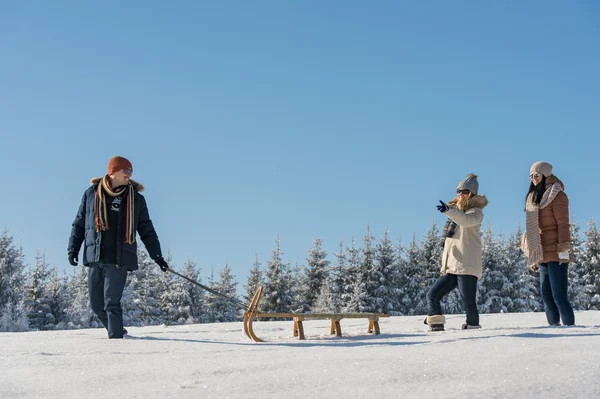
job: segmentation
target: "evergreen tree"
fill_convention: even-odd
[[[186,301],[189,306],[189,316],[194,323],[206,323],[208,320],[205,302],[205,291],[193,284],[189,283],[185,284]],[[201,270],[197,267],[196,263],[188,259],[184,265],[184,268],[182,274],[190,279],[202,284],[202,280],[200,276]]]
[[[410,298],[412,294],[410,291],[409,282],[412,273],[414,273],[413,269],[408,260],[408,250],[399,239],[396,246],[397,262],[396,260],[398,270],[397,275],[398,276],[396,284],[400,291],[400,294],[397,300],[393,314],[396,315],[408,315]]]
[[[90,301],[88,287],[88,267],[81,267],[74,268],[74,275],[67,281],[66,294],[67,299],[65,312],[67,324],[69,328],[81,328],[98,327],[102,326],[91,310],[90,305]]]
[[[209,313],[212,319],[211,322],[229,322],[241,320],[240,313],[241,309],[233,303],[222,297],[209,293],[208,296],[210,299],[210,309]],[[232,274],[230,266],[226,263],[225,267],[220,273],[218,282],[211,281],[211,288],[220,293],[230,298],[238,300],[237,295],[237,283],[235,280],[235,275]]]
[[[401,294],[401,290],[398,284],[400,279],[398,273],[399,271],[397,262],[398,258],[394,247],[389,237],[389,232],[386,227],[383,238],[376,248],[375,262],[371,271],[368,284],[370,293],[372,291],[372,302],[370,307],[375,312],[393,314],[398,306]]]
[[[264,285],[262,265],[259,259],[259,255],[256,253],[254,262],[247,281],[246,290],[246,294],[249,299],[252,299],[259,287]]]
[[[49,312],[46,316],[47,322],[45,329],[66,329],[68,321],[66,312],[69,302],[67,286],[68,282],[66,276],[60,277],[56,268],[52,268],[51,273],[50,280],[47,287],[46,294],[46,302],[49,308]]]
[[[569,279],[568,294],[569,300],[574,310],[586,310],[586,302],[584,274],[584,268],[583,264],[585,256],[585,247],[581,237],[580,228],[577,222],[572,222],[570,226],[571,244],[572,254],[574,261],[569,264],[568,271],[568,281]]]
[[[143,326],[148,325],[159,325],[163,323],[162,316],[162,302],[161,298],[162,294],[157,268],[152,260],[148,255],[146,251],[138,250],[138,270],[129,273],[125,289],[122,298],[123,316],[125,325]]]
[[[345,292],[345,282],[347,278],[346,274],[346,253],[344,250],[343,240],[341,240],[339,246],[339,250],[335,255],[337,259],[336,265],[332,267],[324,283],[320,294],[317,299],[316,308],[316,312],[333,312],[337,313],[342,312],[345,306],[344,298]]]
[[[374,241],[375,239],[370,230],[370,226],[368,226],[367,231],[363,239],[362,262],[360,265],[354,286],[353,295],[350,302],[349,307],[359,312],[373,312],[374,310],[373,303],[375,302],[372,291],[374,288],[369,282],[374,265],[375,259],[375,248]]]
[[[218,309],[217,301],[216,296],[210,293],[207,293],[205,298],[206,314],[208,323],[213,323],[217,321],[219,316],[217,313]],[[216,291],[216,286],[217,284],[215,279],[214,268],[211,268],[211,271],[208,277],[208,287]]]
[[[192,315],[192,306],[189,294],[189,287],[190,283],[184,279],[176,277],[171,273],[161,273],[159,275],[161,299],[161,319],[163,323],[167,325],[184,324],[193,324],[195,320]],[[177,272],[177,267],[168,261],[171,269]]]
[[[28,321],[25,302],[25,293],[23,288],[26,280],[25,276],[22,250],[18,250],[13,244],[13,238],[8,235],[8,231],[5,230],[0,237],[0,331],[24,331],[28,329]]]
[[[527,262],[527,258],[522,251],[520,241],[522,234],[520,226],[517,231],[509,237],[509,239],[501,242],[499,257],[502,261],[504,265],[503,269],[507,280],[503,286],[501,292],[501,296],[508,312],[530,312],[543,307],[539,293],[539,278],[531,274]]]
[[[498,258],[501,251],[500,242],[493,237],[492,229],[489,225],[483,233],[482,248],[483,273],[478,285],[478,308],[481,313],[491,313],[508,312],[508,304],[503,295],[503,287],[509,282],[503,269],[503,259]]]
[[[400,286],[403,290],[403,295],[400,304],[400,309],[404,315],[424,314],[422,309],[418,314],[417,304],[419,303],[424,284],[424,275],[422,267],[423,261],[423,251],[416,239],[414,235],[407,249],[401,248],[399,253],[404,254],[399,263],[400,277]]]
[[[283,263],[281,257],[283,254],[279,237],[276,238],[276,248],[272,251],[272,256],[267,265],[266,280],[263,292],[263,299],[261,302],[265,312],[272,312],[283,313],[291,311],[293,296],[290,292],[291,290],[289,278],[291,274],[288,264]]]
[[[288,293],[292,299],[291,302],[290,309],[294,312],[300,313],[309,312],[311,309],[307,301],[307,299],[309,288],[309,279],[306,273],[302,272],[307,268],[301,268],[297,260],[295,265],[292,269],[288,269],[286,272],[288,276],[286,280],[289,286]]]
[[[600,236],[598,232],[595,220],[591,220],[588,224],[588,229],[585,233],[586,238],[585,249],[585,255],[583,256],[582,267],[584,275],[583,276],[583,281],[585,285],[585,292],[588,310],[600,310]]]
[[[435,282],[440,275],[443,246],[443,240],[435,222],[433,222],[422,244],[422,250],[420,251],[418,264],[420,276],[414,301],[414,314],[428,314],[427,294],[430,288]]]
[[[304,298],[309,311],[315,307],[316,300],[321,290],[323,284],[328,275],[330,262],[327,259],[327,252],[322,249],[322,239],[317,236],[313,242],[313,247],[309,252],[309,256],[306,260],[308,265],[305,269],[306,281],[306,291],[304,291]]]
[[[346,257],[348,262],[348,266],[344,275],[344,286],[343,301],[346,307],[345,311],[352,312],[358,311],[359,310],[355,307],[358,302],[353,300],[354,296],[355,284],[359,277],[362,260],[360,249],[356,247],[355,237],[353,237],[351,241],[351,247],[346,250]]]
[[[43,330],[48,323],[46,319],[51,310],[48,301],[48,286],[51,276],[51,272],[45,258],[37,251],[35,258],[35,266],[30,270],[29,277],[29,283],[26,288],[27,306],[29,328],[39,330]]]

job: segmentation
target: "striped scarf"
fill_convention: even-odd
[[[133,222],[134,220],[134,200],[135,192],[131,183],[117,190],[113,190],[107,175],[103,177],[98,185],[95,197],[95,214],[96,230],[97,232],[109,230],[107,209],[106,194],[110,195],[112,197],[117,197],[127,190],[126,199],[126,243],[131,244],[135,243],[136,234]]]
[[[445,238],[452,238],[455,232],[457,225],[452,219],[448,218],[446,222],[442,233],[442,237]]]
[[[562,187],[559,183],[555,183],[546,188],[539,205],[536,205],[533,201],[533,192],[529,194],[526,204],[526,230],[522,239],[522,248],[524,252],[528,257],[528,264],[535,267],[543,261],[543,247],[541,241],[541,237],[539,223],[539,210],[545,208],[552,203],[559,192],[563,191]]]

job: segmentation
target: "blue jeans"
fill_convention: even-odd
[[[464,275],[446,274],[439,277],[436,282],[432,285],[427,294],[428,310],[428,315],[442,315],[442,310],[440,302],[442,298],[453,290],[458,286],[463,303],[463,307],[466,313],[466,323],[469,325],[479,325],[479,315],[476,303],[477,281],[477,277],[470,275]]]
[[[539,270],[540,276],[541,291],[547,320],[550,325],[556,324],[560,322],[561,318],[564,325],[574,325],[575,321],[573,309],[568,299],[568,263],[549,262],[540,264]]]
[[[89,265],[88,276],[88,286],[90,298],[90,306],[92,310],[97,316],[108,331],[109,338],[123,338],[123,317],[121,304],[121,300],[127,276],[127,269],[122,267],[118,268],[113,264],[96,264]]]

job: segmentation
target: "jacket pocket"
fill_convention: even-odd
[[[458,246],[453,246],[452,249],[452,254],[455,259],[459,262],[462,263],[463,257],[461,251],[456,247]]]

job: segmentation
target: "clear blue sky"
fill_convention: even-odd
[[[362,238],[369,223],[378,240],[387,225],[393,240],[421,238],[434,220],[441,228],[446,219],[434,209],[439,199],[452,199],[457,183],[472,171],[480,175],[480,191],[490,198],[484,221],[498,233],[509,234],[524,222],[523,202],[528,186],[529,165],[541,159],[552,163],[571,200],[571,211],[582,226],[598,213],[599,186],[597,182],[600,117],[600,4],[591,0],[566,2],[550,1],[421,2],[307,1],[113,1],[91,2],[4,1],[0,6],[0,227],[6,227],[24,249],[29,264],[39,248],[51,264],[70,271],[65,252],[72,221],[90,177],[105,175],[108,160],[117,153],[132,160],[135,178],[146,186],[145,196],[165,253],[170,249],[177,265],[191,257],[203,270],[203,275],[229,262],[242,285],[257,252],[265,265],[280,234],[285,259],[303,264],[315,236],[322,237],[331,259],[340,239]]]

